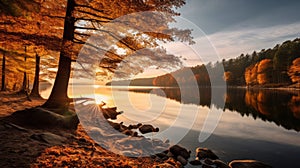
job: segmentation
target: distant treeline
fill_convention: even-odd
[[[298,38],[292,41],[285,41],[284,43],[276,45],[273,49],[264,49],[259,52],[254,51],[252,54],[242,54],[238,57],[233,59],[219,61],[213,64],[213,63],[204,64],[193,67],[186,67],[171,73],[153,78],[138,79],[114,82],[115,85],[124,85],[124,82],[131,85],[140,86],[178,86],[178,84],[188,86],[196,83],[200,86],[211,86],[211,80],[216,85],[224,83],[225,80],[229,86],[258,86],[273,87],[286,86],[297,83],[300,83],[300,39]]]

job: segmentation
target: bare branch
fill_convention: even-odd
[[[97,30],[99,29],[89,27],[85,27],[73,26],[77,29],[81,29],[90,30]]]

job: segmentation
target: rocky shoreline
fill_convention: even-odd
[[[219,157],[212,151],[210,149],[199,147],[196,150],[196,155],[194,159],[191,158],[191,151],[179,145],[174,145],[170,146],[169,141],[163,142],[161,140],[160,144],[165,144],[170,147],[168,148],[169,149],[151,156],[151,157],[158,161],[163,161],[164,163],[155,166],[159,168],[177,166],[183,167],[187,165],[187,164],[191,165],[195,167],[212,168],[270,168],[273,167],[269,165],[260,161],[254,160],[234,160],[228,163],[225,162],[219,159]],[[146,125],[139,123],[135,125],[131,125],[127,126],[123,125],[123,122],[119,123],[116,123],[108,120],[111,126],[115,129],[126,135],[134,137],[142,137],[142,135],[137,135],[139,134],[133,130],[137,129],[143,134],[154,132],[158,132],[160,128],[156,128],[153,126],[148,124]],[[101,105],[101,109],[105,118],[113,120],[117,119],[117,116],[124,112],[117,112],[117,107],[109,108],[103,108]]]

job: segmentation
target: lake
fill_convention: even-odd
[[[169,139],[172,143],[178,143],[192,151],[192,157],[193,159],[196,147],[206,147],[212,150],[223,160],[228,162],[235,159],[254,159],[266,162],[275,167],[300,167],[300,98],[300,91],[286,91],[266,89],[251,89],[237,88],[225,89],[217,88],[213,89],[207,88],[198,88],[194,89],[190,88],[181,89],[177,88],[137,87],[112,87],[96,86],[90,87],[81,85],[75,86],[70,90],[69,94],[78,97],[94,97],[97,103],[106,102],[108,106],[117,106],[119,111],[125,111],[118,118],[117,122],[123,121],[125,125],[139,123],[149,123],[160,128],[160,132],[147,135],[147,137],[152,137],[159,138],[163,140]],[[47,98],[48,91],[43,91],[42,95]],[[212,97],[212,92],[217,95]],[[186,167],[193,167],[190,164]]]

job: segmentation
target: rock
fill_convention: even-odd
[[[217,167],[218,168],[230,168],[226,163],[220,160],[214,160],[213,162]]]
[[[201,165],[202,164],[200,160],[195,160],[188,162],[192,165]]]
[[[30,137],[33,139],[38,141],[45,142],[52,145],[59,145],[64,143],[67,139],[64,137],[48,132],[43,132],[45,133],[40,133],[32,134]]]
[[[152,125],[146,124],[144,125],[143,125],[139,127],[139,131],[143,134],[149,133],[152,132],[158,132],[159,130],[159,128],[154,128]]]
[[[174,155],[169,151],[167,154],[168,157],[174,157]]]
[[[157,157],[162,158],[168,157],[166,153],[163,152],[155,154]]]
[[[269,165],[260,161],[254,160],[234,160],[230,162],[229,165],[230,168],[271,168],[273,167]]]
[[[177,156],[176,160],[178,160],[182,165],[186,165],[188,162],[185,158],[180,155],[178,156]]]
[[[137,129],[141,126],[143,125],[140,123],[133,125],[130,124],[128,127],[128,129]]]
[[[121,129],[123,122],[119,123],[111,122],[113,121],[108,121],[108,122],[114,129],[119,131]]]
[[[170,149],[169,149],[172,154],[176,157],[178,156],[182,156],[184,159],[188,159],[190,156],[191,151],[189,151],[186,149],[178,145],[173,145],[175,146],[170,147]]]
[[[25,128],[12,123],[8,123],[4,125],[9,128],[9,127],[14,128],[20,131],[27,132],[29,132],[29,130]]]
[[[206,164],[209,165],[213,165],[214,164],[213,160],[209,159],[210,158],[206,158],[202,161]]]
[[[74,114],[67,116],[61,115],[49,110],[40,107],[36,107],[36,108],[27,109],[25,110],[17,111],[11,115],[9,120],[13,121],[12,122],[12,123],[24,126],[30,126],[38,128],[51,128],[53,127],[58,128],[56,127],[71,129],[77,129],[77,126],[79,122],[79,120],[76,114]]]
[[[215,159],[219,159],[218,156],[215,155],[210,149],[204,148],[197,148],[196,151],[196,158],[197,156],[200,160],[205,158],[209,158],[215,160]]]
[[[108,119],[112,119],[113,120],[117,119],[117,116],[123,113],[122,111],[120,112],[115,111],[118,109],[115,107],[111,107],[113,108],[101,108],[101,110],[103,114],[104,118]]]

